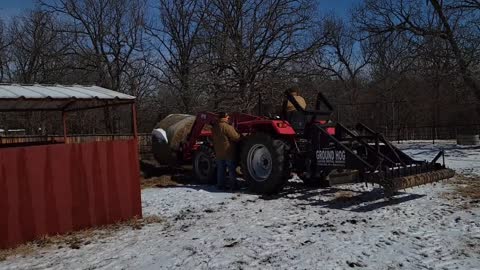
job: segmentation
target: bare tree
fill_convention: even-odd
[[[142,48],[145,6],[145,1],[141,0],[128,1],[124,0],[67,0],[45,1],[41,0],[41,4],[43,8],[65,19],[65,27],[57,30],[70,34],[75,37],[74,42],[71,47],[73,53],[81,58],[82,66],[77,68],[96,73],[95,83],[119,91],[125,90],[122,84],[122,76],[130,63],[142,59],[143,54],[139,53]]]
[[[58,80],[60,72],[63,68],[63,58],[66,52],[68,44],[65,36],[55,31],[54,28],[57,23],[51,14],[38,10],[35,10],[21,16],[14,18],[10,26],[9,33],[12,43],[10,47],[10,53],[11,57],[10,66],[13,78],[15,81],[23,83],[50,83]]]
[[[478,113],[480,116],[480,85],[476,79],[473,75],[466,56],[465,52],[461,49],[460,45],[461,41],[459,40],[462,38],[455,34],[455,30],[452,26],[452,22],[447,17],[448,14],[445,9],[445,6],[437,0],[429,0],[434,9],[442,25],[442,31],[440,37],[444,38],[449,43],[457,64],[461,75],[467,87],[471,89],[476,97],[479,104],[477,108]],[[466,1],[471,3],[473,2],[478,4],[477,1]]]
[[[457,2],[452,5],[456,8],[463,9],[467,9],[475,10],[480,9],[480,1],[478,0],[458,0],[460,1],[455,1]]]
[[[309,37],[310,30],[313,26],[312,13],[314,9],[314,1],[294,0],[278,0],[272,1],[250,0],[213,0],[209,10],[205,36],[209,38],[207,41],[209,60],[214,65],[210,81],[214,83],[219,82],[224,87],[217,87],[214,97],[219,107],[237,108],[244,111],[250,111],[256,104],[258,93],[263,92],[275,97],[273,90],[266,87],[276,74],[301,57],[316,45]]]
[[[126,70],[137,61],[143,61],[143,35],[144,31],[146,2],[142,0],[62,0],[48,1],[40,0],[41,6],[45,9],[65,19],[65,26],[58,30],[64,33],[68,33],[74,37],[74,42],[71,47],[72,54],[78,58],[78,64],[72,68],[84,72],[92,77],[95,84],[118,91],[125,92],[132,89],[129,85],[123,85]],[[105,112],[106,118],[105,123],[108,133],[113,131],[112,119],[110,111],[107,107]]]
[[[9,69],[8,65],[9,59],[8,50],[9,52],[9,46],[11,45],[11,41],[7,34],[7,31],[4,22],[0,18],[0,82],[3,82],[8,79],[6,77],[9,75],[7,74]]]
[[[420,45],[432,38],[438,38],[447,42],[449,54],[448,57],[452,56],[455,60],[457,74],[462,78],[464,83],[471,91],[479,102],[480,100],[480,87],[472,71],[476,53],[478,53],[478,37],[480,37],[479,29],[470,23],[472,18],[478,15],[476,12],[472,14],[467,14],[464,8],[475,9],[477,1],[444,1],[440,2],[437,0],[419,1],[407,0],[391,1],[383,0],[366,0],[363,6],[357,11],[356,18],[357,24],[361,30],[368,32],[371,35],[379,35],[399,33],[407,33],[416,43]],[[480,104],[476,109],[480,115]]]
[[[357,35],[355,29],[351,28],[341,19],[333,17],[325,18],[322,31],[326,37],[324,45],[317,48],[314,55],[314,60],[319,69],[324,71],[326,75],[341,81],[345,89],[349,94],[350,102],[355,102],[358,98],[358,92],[360,89],[360,78],[362,73],[370,62],[373,52],[365,48],[366,44],[358,39],[361,37]]]
[[[201,0],[160,0],[158,9],[159,17],[148,27],[148,32],[152,38],[152,45],[160,59],[152,63],[160,72],[159,80],[169,86],[173,95],[177,96],[182,106],[186,112],[190,113],[197,103],[198,89],[193,79],[198,74],[199,60],[201,56],[199,52],[200,40],[199,36],[203,26],[209,1]]]

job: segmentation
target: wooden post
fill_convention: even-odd
[[[64,111],[62,111],[63,130],[64,143],[66,144],[67,142],[67,113]]]
[[[135,103],[132,103],[131,107],[132,113],[132,126],[134,137],[135,140],[138,141],[137,122],[137,116],[136,107]]]

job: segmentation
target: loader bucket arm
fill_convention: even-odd
[[[199,140],[206,137],[209,137],[210,133],[204,131],[205,125],[214,125],[218,120],[218,114],[211,112],[199,112],[196,116],[195,120],[185,142],[180,149],[183,160],[187,161],[191,159],[193,153],[198,145]],[[232,123],[235,128],[239,128],[239,123],[255,120],[265,119],[264,118],[247,114],[241,113],[230,113]]]
[[[219,120],[217,114],[210,112],[201,112],[196,115],[195,120],[193,124],[190,132],[187,137],[186,142],[182,145],[181,149],[181,154],[184,161],[189,160],[191,157],[198,140],[201,136],[203,130],[206,125],[211,125]]]

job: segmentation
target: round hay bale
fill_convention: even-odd
[[[155,129],[152,133],[152,152],[155,159],[161,164],[171,164],[175,161],[175,156],[173,152],[168,143],[168,138],[167,140],[166,132],[162,129]]]
[[[178,150],[180,143],[184,142],[186,139],[191,130],[196,118],[195,116],[190,116],[181,120],[167,128],[166,131],[167,136],[170,148],[174,150]]]
[[[479,135],[457,135],[457,144],[462,145],[478,145],[480,144],[480,140]]]
[[[152,132],[152,151],[155,158],[160,164],[169,165],[175,164],[177,160],[177,151],[181,143],[185,141],[195,121],[196,117],[191,115],[183,114],[171,114],[159,122],[156,127]]]
[[[159,128],[152,130],[152,136],[159,142],[163,143],[168,144],[168,139],[165,130],[160,128]]]
[[[160,164],[171,165],[177,163],[177,152],[182,142],[186,141],[187,137],[190,132],[195,121],[196,117],[192,115],[182,114],[171,114],[160,121],[152,132],[152,151],[155,158]],[[213,128],[209,125],[205,125],[203,129],[208,131]]]
[[[192,117],[192,115],[184,114],[170,114],[159,122],[155,127],[155,129],[161,129],[166,130],[171,126],[186,118],[191,117]]]

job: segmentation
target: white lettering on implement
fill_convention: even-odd
[[[317,165],[324,166],[345,166],[346,158],[346,154],[345,150],[317,150],[316,153]]]

